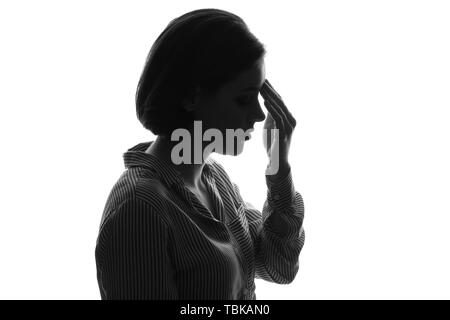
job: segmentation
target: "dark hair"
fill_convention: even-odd
[[[171,21],[165,29],[158,37],[151,48],[138,84],[136,95],[136,108],[137,116],[144,127],[156,135],[167,135],[177,128],[186,128],[193,120],[191,113],[184,110],[181,105],[182,98],[192,97],[196,86],[208,93],[213,93],[224,84],[234,79],[241,72],[249,68],[266,53],[264,46],[249,30],[244,21],[236,15],[229,12],[217,9],[201,9],[189,12]]]

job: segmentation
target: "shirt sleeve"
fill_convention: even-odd
[[[237,185],[233,183],[236,195],[245,207],[245,212],[249,225],[250,234],[254,245],[255,255],[256,277],[271,282],[282,284],[287,284],[293,281],[299,269],[299,256],[304,244],[305,238],[305,233],[303,229],[304,205],[303,200],[299,192],[295,191],[290,170],[287,174],[280,179],[274,180],[272,177],[266,176],[267,193],[267,197],[263,207],[262,213],[253,207],[250,203],[243,201]]]
[[[102,228],[96,251],[98,270],[97,276],[99,281],[102,299],[153,299],[162,300],[177,299],[177,289],[174,279],[174,271],[169,254],[169,234],[167,225],[149,204],[142,200],[136,199],[129,199],[120,205]]]

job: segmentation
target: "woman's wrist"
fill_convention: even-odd
[[[277,172],[275,174],[267,175],[268,179],[273,182],[281,180],[287,176],[290,172],[291,171],[291,167],[289,163],[286,161],[284,162],[280,162]]]

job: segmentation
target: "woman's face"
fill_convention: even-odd
[[[213,94],[205,94],[199,93],[196,102],[196,107],[194,111],[194,119],[202,121],[202,131],[212,128],[218,129],[222,134],[224,138],[224,154],[225,152],[225,141],[226,129],[241,129],[245,131],[253,128],[255,122],[262,121],[266,118],[258,100],[259,92],[265,81],[265,69],[264,60],[261,58],[250,68],[239,74],[235,80],[229,82],[222,86],[218,91]],[[238,141],[237,148],[233,154],[238,154],[242,152],[243,144],[244,141]]]

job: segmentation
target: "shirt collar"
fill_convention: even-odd
[[[125,168],[138,167],[145,167],[151,169],[156,172],[157,175],[170,186],[170,185],[175,184],[178,186],[184,184],[182,177],[178,170],[175,169],[168,164],[157,157],[153,155],[149,154],[145,152],[148,148],[154,141],[140,143],[128,149],[123,155],[124,160]],[[211,170],[210,165],[212,165],[212,161],[209,157],[205,163],[203,173],[211,174]]]

